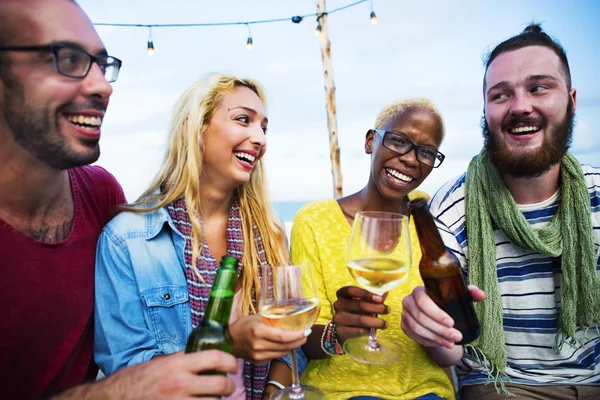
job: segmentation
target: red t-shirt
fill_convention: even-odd
[[[32,399],[48,396],[95,378],[98,370],[93,361],[93,318],[95,253],[98,236],[116,206],[125,202],[123,191],[114,177],[101,167],[87,166],[69,170],[74,206],[74,218],[70,234],[63,242],[49,244],[42,243],[20,233],[0,219],[0,399]]]

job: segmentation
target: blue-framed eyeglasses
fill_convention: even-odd
[[[440,152],[430,147],[418,145],[414,143],[404,135],[395,132],[387,131],[380,129],[373,129],[378,135],[382,137],[384,147],[400,155],[406,154],[414,148],[416,151],[416,157],[419,162],[433,168],[439,167],[446,157]]]
[[[49,44],[51,45],[29,46],[6,46],[0,47],[0,51],[33,52],[50,52],[52,55],[54,68],[56,72],[64,76],[80,79],[84,78],[88,73],[93,62],[97,64],[103,73],[106,80],[111,83],[116,81],[122,64],[120,59],[107,55],[94,56],[75,46],[69,45]]]

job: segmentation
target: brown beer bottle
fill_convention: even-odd
[[[472,298],[468,289],[460,263],[456,256],[449,251],[444,244],[427,204],[427,199],[420,198],[409,202],[409,206],[417,231],[422,252],[422,256],[419,266],[421,276],[428,294],[440,308],[444,310],[454,321],[454,328],[462,333],[463,339],[457,344],[466,344],[476,339],[480,333],[480,325],[473,306]]]

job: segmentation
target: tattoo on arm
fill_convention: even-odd
[[[54,243],[59,242],[65,239],[69,234],[71,230],[72,224],[72,220],[66,220],[61,224],[54,226],[46,226],[39,229],[35,231],[30,231],[30,237],[39,241],[46,243]]]

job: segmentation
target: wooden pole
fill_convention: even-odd
[[[338,140],[337,117],[335,99],[335,89],[331,56],[330,42],[328,34],[328,30],[326,8],[325,0],[317,0],[317,8],[318,22],[321,27],[321,31],[319,35],[323,66],[324,72],[325,88],[327,104],[327,118],[329,135],[331,167],[333,180],[334,197],[339,198],[343,196],[342,187],[342,177],[340,163],[340,152]]]

